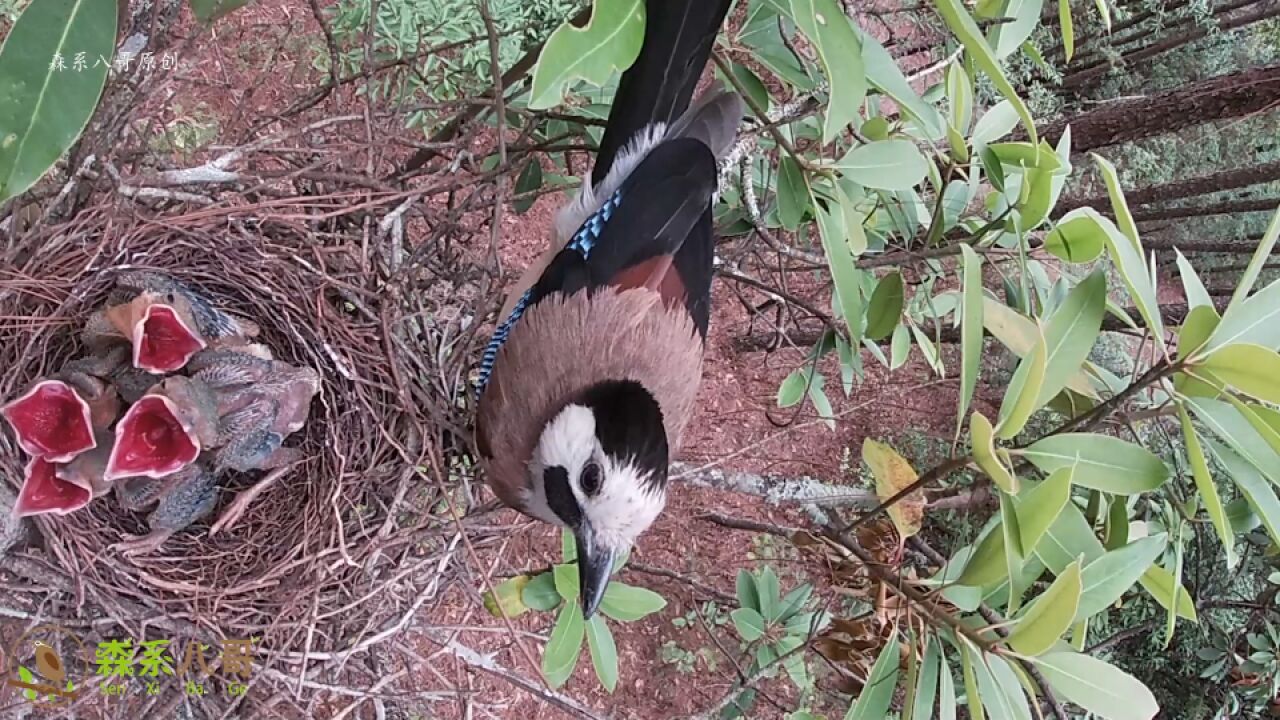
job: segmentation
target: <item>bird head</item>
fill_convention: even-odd
[[[94,413],[92,406],[73,386],[60,380],[42,380],[34,385],[27,393],[0,408],[0,413],[15,430],[19,444],[27,454],[55,463],[66,462],[96,446],[93,421]]]
[[[668,445],[661,410],[652,395],[637,382],[611,381],[590,388],[575,401],[566,405],[544,426],[529,466],[532,494],[530,505],[549,521],[572,530],[576,540],[582,605],[586,617],[591,617],[602,601],[616,559],[631,548],[637,537],[649,527],[664,508],[668,464]]]

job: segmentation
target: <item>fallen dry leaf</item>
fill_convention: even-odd
[[[919,477],[913,467],[890,446],[867,438],[863,445],[863,459],[872,471],[876,481],[876,492],[882,503],[916,482]],[[902,543],[921,529],[925,501],[922,491],[916,490],[888,508],[887,512],[899,534]]]

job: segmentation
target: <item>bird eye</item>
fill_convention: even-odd
[[[599,492],[602,476],[602,472],[600,466],[595,463],[589,463],[583,470],[581,476],[580,481],[583,492],[587,495],[592,496]]]

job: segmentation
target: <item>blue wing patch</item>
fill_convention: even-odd
[[[477,400],[486,388],[494,367],[498,353],[507,340],[511,331],[531,303],[533,290],[527,290],[514,307],[509,316],[498,326],[482,354],[479,376],[476,385],[476,394]],[[587,219],[565,247],[579,252],[586,260],[605,226],[620,203],[622,192],[621,187],[603,203],[600,208]]]

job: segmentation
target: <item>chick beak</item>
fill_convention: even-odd
[[[585,619],[590,619],[598,609],[607,588],[615,559],[615,552],[613,548],[599,544],[595,541],[588,525],[575,532],[580,582],[580,596]]]

